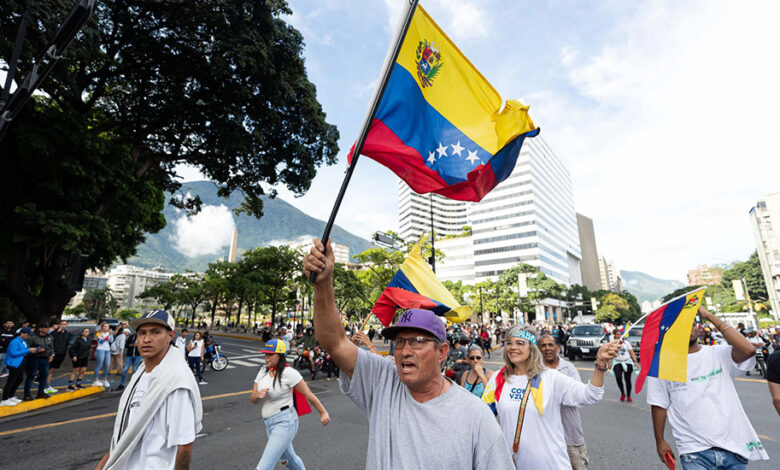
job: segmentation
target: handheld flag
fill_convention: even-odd
[[[431,310],[438,316],[443,316],[454,323],[461,323],[471,316],[472,312],[471,307],[460,305],[451,294],[439,281],[429,266],[422,257],[419,241],[412,249],[410,253],[387,287],[382,293],[371,311],[377,316],[384,326],[390,325],[398,308],[406,309],[419,308]]]
[[[636,391],[640,392],[647,376],[678,382],[687,382],[687,359],[690,335],[694,320],[706,288],[700,288],[670,301],[648,315],[647,319],[644,324],[640,346],[640,361],[641,371],[636,382]]]
[[[505,383],[504,372],[507,368],[504,366],[495,376],[495,382],[490,381],[485,389],[481,398],[491,409],[494,414],[498,414],[496,405],[500,398]],[[540,374],[532,379],[528,389],[531,393],[536,408],[541,416],[543,413],[543,386]]]
[[[456,200],[479,201],[500,182],[507,178],[513,170],[524,139],[539,134],[528,114],[528,107],[512,99],[501,109],[502,99],[499,94],[421,7],[417,6],[395,62],[391,66],[390,74],[361,153],[389,168],[418,193],[434,192]]]

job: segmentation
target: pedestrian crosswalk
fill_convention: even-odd
[[[264,356],[255,349],[240,348],[242,351],[223,351],[228,359],[228,364],[227,369],[233,369],[239,367],[247,367],[256,369],[262,367],[265,363]],[[287,362],[291,363],[297,359],[297,354],[287,355]]]

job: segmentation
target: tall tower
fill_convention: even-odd
[[[780,228],[780,192],[766,196],[755,205],[749,212],[759,259],[769,299],[770,307],[776,321],[780,321],[780,242],[774,228]]]
[[[404,181],[399,179],[399,234],[404,241],[415,241],[424,233],[431,232],[431,209],[433,213],[433,223],[437,237],[460,234],[464,225],[468,225],[468,208],[470,203],[446,198],[437,194],[419,194],[413,191]]]
[[[234,225],[231,241],[228,259],[229,262],[234,263],[236,262],[237,250],[237,227]]]

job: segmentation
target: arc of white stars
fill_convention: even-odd
[[[475,165],[475,161],[476,161],[480,160],[478,156],[477,155],[477,151],[473,151],[469,150],[468,155],[466,159],[467,160],[474,165]]]
[[[427,160],[432,166],[436,161],[436,159],[435,152],[431,151]]]
[[[447,156],[447,146],[442,145],[440,141],[439,146],[436,150],[438,152],[439,156],[439,158]]]
[[[451,146],[453,150],[452,149],[452,154],[454,155],[456,154],[460,157],[462,157],[461,153],[465,148],[460,145],[460,141],[459,140],[456,144]]]

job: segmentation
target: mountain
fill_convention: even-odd
[[[652,302],[660,299],[667,294],[686,285],[680,281],[659,279],[641,272],[631,271],[622,271],[621,269],[620,273],[624,289],[636,296],[640,303],[646,300]]]
[[[193,218],[186,218],[183,212],[167,203],[163,212],[168,224],[160,233],[147,235],[145,243],[138,247],[137,255],[127,260],[129,264],[145,267],[161,266],[172,272],[183,272],[187,270],[202,272],[208,264],[222,257],[227,258],[232,227],[234,222],[238,232],[237,250],[239,257],[242,252],[251,248],[283,244],[321,236],[326,222],[305,214],[280,198],[263,197],[263,215],[260,219],[242,214],[238,216],[230,211],[239,207],[244,197],[236,191],[227,199],[217,196],[217,186],[210,181],[185,182],[180,190],[183,195],[201,196],[202,212]],[[370,242],[335,225],[330,235],[334,242],[349,246],[351,257],[371,247]]]

